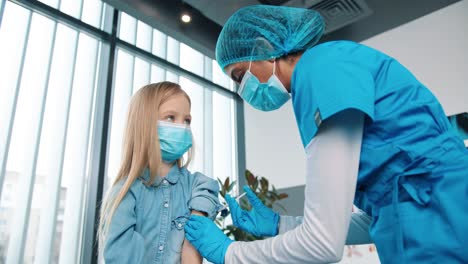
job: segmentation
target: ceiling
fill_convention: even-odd
[[[211,20],[222,26],[232,14],[240,8],[250,5],[267,4],[271,4],[304,8],[311,8],[320,12],[324,18],[327,25],[326,28],[326,33],[331,32],[368,16],[372,14],[372,10],[367,5],[365,0],[245,0],[241,1],[231,0],[216,1],[204,0],[185,0],[185,2],[201,12],[205,16]]]
[[[264,3],[273,3],[291,6],[300,7],[309,7],[316,3],[320,2],[322,0],[289,0],[291,1],[283,0],[265,0],[261,1],[257,0],[223,0],[219,1],[207,0],[185,0],[184,2],[199,10],[204,15],[220,25],[224,25],[230,15],[231,15],[240,8],[250,5],[256,5]]]
[[[208,55],[213,58],[216,41],[223,24],[238,9],[245,6],[257,4],[268,4],[312,8],[320,12],[325,19],[326,25],[326,33],[321,41],[341,39],[361,41],[430,13],[461,0],[183,0],[102,0],[115,7],[134,16],[148,24]],[[182,23],[179,18],[180,14],[183,10],[191,12],[192,22],[188,24]]]

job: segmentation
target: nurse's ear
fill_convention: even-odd
[[[291,90],[291,82],[292,74],[296,65],[297,61],[302,57],[303,51],[302,51],[294,53],[290,54],[289,54],[276,59],[276,66],[275,73],[276,75],[283,84],[288,91],[289,93]]]
[[[275,74],[278,69],[278,58],[272,58],[274,59],[270,59],[266,61],[272,66],[270,66],[274,73],[275,71]],[[275,67],[275,69],[272,68]]]

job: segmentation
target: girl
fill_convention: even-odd
[[[186,169],[192,157],[192,136],[190,128],[191,117],[190,113],[191,103],[189,97],[178,84],[167,82],[146,85],[135,93],[130,103],[123,147],[123,159],[117,176],[102,206],[99,230],[99,244],[106,263],[201,263],[202,259],[188,241],[184,241],[184,227],[190,213],[207,216],[213,219],[219,207],[217,182],[197,172],[193,174]],[[184,164],[183,155],[188,151],[187,160]]]

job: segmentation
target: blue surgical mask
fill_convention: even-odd
[[[158,121],[158,133],[159,137],[162,160],[166,162],[172,162],[182,157],[185,152],[192,146],[192,135],[191,131],[190,126],[186,125],[172,123],[170,122]]]
[[[275,66],[276,60],[273,67],[273,74],[266,83],[260,83],[257,77],[252,74],[250,70],[251,62],[250,63],[248,71],[245,73],[239,88],[238,93],[241,97],[244,100],[256,109],[264,111],[270,111],[275,110],[279,108],[283,105],[290,99],[290,95],[284,86],[275,74]]]

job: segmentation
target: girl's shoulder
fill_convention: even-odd
[[[187,167],[183,167],[179,169],[181,181],[183,182],[190,183],[210,182],[212,182],[210,181],[216,182],[214,179],[200,172],[196,171],[191,171],[186,168]]]
[[[205,176],[201,173],[196,171],[191,172],[188,168],[184,167],[180,167],[179,170],[179,176],[180,180],[184,182],[188,181],[192,181],[195,178],[200,177],[200,175]]]

